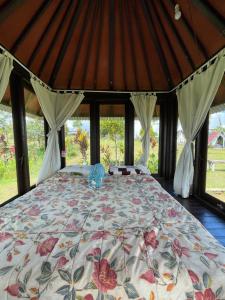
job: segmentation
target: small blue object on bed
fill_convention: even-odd
[[[90,172],[88,177],[89,185],[93,188],[100,188],[102,185],[103,179],[105,176],[105,170],[102,164],[101,163],[97,163],[99,164],[92,165],[90,169]]]

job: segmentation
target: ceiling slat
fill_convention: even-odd
[[[52,50],[56,45],[59,33],[60,28],[62,28],[64,23],[70,12],[73,4],[73,0],[70,0],[70,1],[64,13],[61,17],[60,20],[59,24],[55,33],[48,48],[43,60],[40,65],[40,67],[37,73],[37,74],[40,78],[40,75],[42,72],[46,64]]]
[[[154,1],[152,1],[151,4],[151,8],[153,13],[155,14],[158,21],[157,25],[160,27],[161,31],[162,34],[167,43],[168,46],[174,62],[179,73],[180,79],[183,80],[184,78],[183,73],[177,58],[176,54],[174,50],[174,47],[172,46],[170,41],[164,29],[160,20],[160,17],[158,13],[156,8],[155,7]]]
[[[51,3],[51,1],[49,0],[44,0],[37,11],[35,13],[30,20],[26,25],[22,32],[21,33],[18,37],[13,44],[13,45],[10,50],[13,53],[15,53],[20,43],[24,40],[28,33],[32,28],[33,24],[37,22],[44,12],[48,7]]]
[[[82,42],[85,30],[87,28],[87,24],[90,14],[90,13],[93,8],[94,1],[89,1],[87,7],[86,11],[85,16],[82,23],[80,32],[78,42],[75,49],[75,53],[74,53],[72,61],[72,65],[71,69],[69,73],[70,74],[69,77],[68,86],[67,84],[68,89],[72,87],[72,82],[74,74],[76,69],[76,65],[78,60],[79,55],[82,44]],[[83,66],[83,70],[85,67],[87,66]]]
[[[54,12],[51,17],[45,29],[39,39],[28,61],[27,65],[28,69],[36,57],[38,53],[39,50],[43,44],[43,41],[45,37],[48,33],[51,28],[51,24],[52,25],[54,21],[58,16],[61,12],[61,9],[63,5],[63,1],[60,1]]]
[[[57,76],[59,71],[65,54],[67,50],[67,48],[69,44],[77,22],[80,12],[82,5],[82,1],[77,0],[76,9],[75,7],[74,13],[71,19],[69,24],[68,29],[65,36],[63,41],[62,46],[58,55],[53,69],[52,74],[50,78],[49,83],[53,88],[54,86],[55,80]]]
[[[166,80],[168,84],[169,89],[171,89],[173,82],[169,69],[167,63],[164,53],[159,41],[155,27],[155,26],[152,20],[151,14],[149,9],[148,4],[145,0],[141,1],[142,5],[146,19],[148,26],[149,31],[153,39],[154,45],[160,60],[162,68],[166,77]]]

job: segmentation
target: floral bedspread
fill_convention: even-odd
[[[111,176],[106,178],[103,186],[98,190],[92,190],[88,186],[85,178],[58,172],[54,177],[50,178],[33,190],[0,209],[0,300],[12,299],[71,300],[121,300],[125,299],[154,300],[206,300],[225,299],[225,249],[207,232],[203,226],[159,185],[151,176],[138,175],[124,176]]]

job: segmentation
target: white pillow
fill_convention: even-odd
[[[83,175],[83,176],[87,176],[89,175],[91,166],[89,165],[72,165],[68,166],[60,170],[59,172],[74,173],[79,173]]]

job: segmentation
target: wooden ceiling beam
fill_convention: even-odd
[[[153,42],[158,55],[164,72],[169,89],[171,89],[173,86],[173,82],[167,63],[165,56],[165,54],[160,44],[160,43],[156,30],[155,25],[152,19],[149,7],[148,6],[148,2],[144,0],[142,2],[141,0],[142,6],[146,20],[147,21],[148,29],[153,39]]]
[[[6,0],[0,7],[0,23],[7,19],[14,10],[21,5],[21,0],[17,0],[11,1]]]
[[[114,75],[114,48],[115,30],[115,24],[114,20],[115,16],[114,7],[114,0],[110,0],[109,11],[109,85],[110,89],[113,89]]]
[[[133,90],[139,90],[139,85],[137,75],[137,65],[134,48],[134,41],[132,31],[131,25],[132,26],[130,18],[130,12],[131,14],[129,7],[129,0],[128,1],[126,0],[124,3],[128,6],[126,7],[125,5],[125,11],[127,15],[128,25],[128,38],[131,51],[131,54],[132,60],[131,64],[133,68],[133,72],[135,80],[135,89]]]
[[[59,71],[64,57],[66,52],[72,36],[74,31],[75,26],[77,22],[78,18],[80,14],[80,10],[82,6],[82,1],[80,1],[78,0],[72,17],[69,24],[68,29],[65,36],[63,41],[62,46],[56,60],[51,76],[49,81],[49,85],[54,88],[54,84]]]
[[[167,34],[166,34],[161,22],[160,21],[160,17],[155,6],[155,4],[153,0],[150,5],[151,5],[151,9],[153,13],[156,17],[159,22],[157,23],[160,29],[163,36],[166,41],[171,54],[174,62],[179,73],[181,81],[184,79],[184,76],[181,68],[179,63],[178,62],[176,54],[173,47],[172,46]]]
[[[94,2],[95,1],[89,1],[87,7],[85,14],[85,16],[82,23],[81,28],[79,35],[79,38],[77,44],[75,48],[75,52],[73,56],[72,62],[71,69],[69,73],[69,80],[67,86],[68,90],[69,89],[73,86],[72,85],[73,76],[75,72],[78,59],[80,51],[82,44],[83,39],[85,30],[87,27],[87,23],[89,18],[89,14],[92,10]]]
[[[172,21],[168,12],[166,9],[166,8],[163,1],[162,0],[158,0],[157,2],[159,5],[164,16],[164,17],[167,21],[167,22],[174,33],[175,36],[183,51],[188,62],[193,70],[197,69],[192,58],[190,54],[187,49],[187,47],[184,42],[183,40]]]
[[[86,53],[85,60],[86,64],[85,68],[82,69],[81,78],[82,78],[81,82],[81,86],[83,90],[84,89],[84,85],[87,71],[89,66],[90,60],[90,50],[92,46],[93,38],[94,34],[95,26],[96,17],[98,12],[98,2],[94,0],[95,6],[93,13],[92,18],[90,22],[91,22],[91,27],[89,33],[88,39],[88,43]]]
[[[97,44],[96,59],[95,63],[94,80],[94,88],[96,91],[97,83],[97,76],[99,63],[99,59],[100,55],[99,56],[101,42],[102,34],[102,24],[103,8],[102,10],[103,5],[102,0],[97,0],[99,3],[99,25],[97,31],[98,29],[98,39]]]
[[[60,1],[54,12],[51,17],[46,27],[40,37],[28,61],[27,65],[28,69],[36,57],[38,53],[39,50],[43,44],[43,41],[46,36],[51,28],[51,27],[53,23],[57,18],[60,13],[61,13],[61,9],[63,5],[64,2],[62,1]]]
[[[153,84],[152,78],[151,69],[150,69],[147,57],[148,57],[147,49],[147,45],[145,45],[143,33],[140,22],[140,16],[139,16],[132,1],[132,8],[134,12],[135,16],[135,20],[137,27],[138,32],[141,44],[142,51],[144,59],[145,59],[146,65],[147,73],[149,84],[150,89],[153,89],[152,82]]]
[[[181,21],[185,28],[185,29],[189,34],[192,38],[195,43],[197,48],[199,49],[202,54],[205,60],[206,59],[208,58],[208,54],[206,49],[199,38],[198,37],[195,30],[194,29],[189,23],[187,19],[183,13],[180,20],[180,23]],[[176,4],[175,0],[169,0],[169,4],[173,10]],[[182,11],[182,8],[181,9]],[[193,27],[193,24],[192,25]]]
[[[51,2],[50,0],[44,0],[40,6],[32,17],[30,21],[27,23],[25,27],[21,33],[15,41],[13,45],[10,50],[10,52],[14,54],[16,51],[21,42],[24,40],[28,33],[33,27],[33,26],[39,19],[43,14],[46,9],[47,9]]]
[[[120,38],[121,51],[122,59],[122,65],[123,75],[124,85],[124,89],[127,90],[126,70],[126,63],[125,48],[124,35],[125,37],[124,26],[124,22],[122,6],[122,1],[119,1],[118,6],[119,4],[119,18],[121,31]]]
[[[62,28],[63,27],[70,12],[73,4],[73,0],[70,0],[69,4],[68,4],[67,8],[64,13],[61,17],[59,24],[57,27],[57,30],[56,30],[51,42],[48,48],[46,53],[45,54],[44,58],[37,73],[37,76],[41,77],[40,76],[46,64],[52,50],[55,46],[58,39],[60,28]]]
[[[196,7],[198,7],[202,13],[204,13],[207,18],[215,25],[220,32],[221,34],[225,35],[225,21],[224,17],[220,15],[218,11],[207,1],[196,0],[192,0],[192,1]]]

